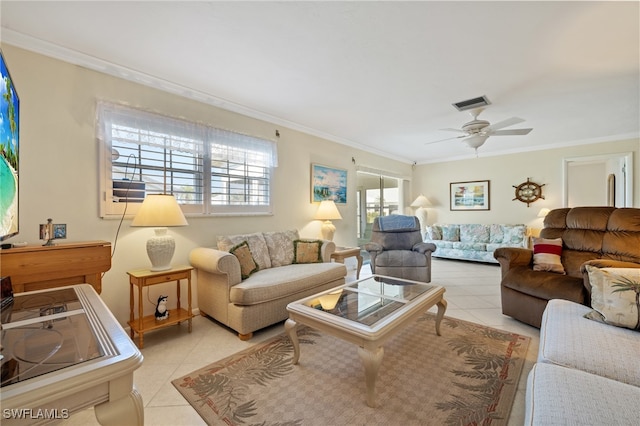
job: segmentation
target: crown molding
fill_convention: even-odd
[[[384,151],[375,149],[350,140],[276,116],[271,115],[225,99],[145,73],[103,60],[99,58],[9,29],[1,27],[2,42],[20,48],[95,71],[150,87],[169,93],[200,102],[249,117],[271,123],[367,152],[406,163],[413,164],[412,160]]]

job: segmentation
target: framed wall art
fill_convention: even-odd
[[[450,210],[454,211],[475,210],[490,210],[490,180],[484,180],[482,181],[454,182],[450,183]]]
[[[320,202],[326,200],[332,200],[337,204],[346,204],[347,200],[347,170],[330,167],[318,164],[311,164],[311,202]]]

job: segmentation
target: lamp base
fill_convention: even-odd
[[[327,221],[324,221],[321,228],[321,232],[324,240],[332,241],[336,230],[336,228],[332,223],[330,220],[325,220]]]
[[[427,209],[423,207],[419,207],[415,212],[415,216],[418,217],[421,227],[421,233],[423,236],[427,229],[428,225],[427,218],[428,220],[428,213]]]
[[[155,236],[149,239],[146,246],[147,252],[152,265],[151,271],[161,271],[171,269],[171,261],[175,251],[175,241],[173,237],[167,233],[167,228],[155,228]]]

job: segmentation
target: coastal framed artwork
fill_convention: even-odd
[[[450,183],[450,210],[454,211],[477,210],[490,210],[490,180],[479,181],[455,182]]]
[[[346,204],[347,200],[347,170],[335,168],[318,164],[311,164],[311,203],[327,200],[332,200],[337,204]]]

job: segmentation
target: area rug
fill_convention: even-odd
[[[435,316],[427,313],[385,344],[383,361],[376,381],[377,408],[367,407],[365,400],[364,370],[356,346],[307,327],[298,327],[301,350],[299,365],[291,365],[293,347],[284,333],[171,382],[209,425],[485,425],[506,425],[508,420],[530,341],[528,337],[446,317],[441,326],[442,337],[435,334]]]

